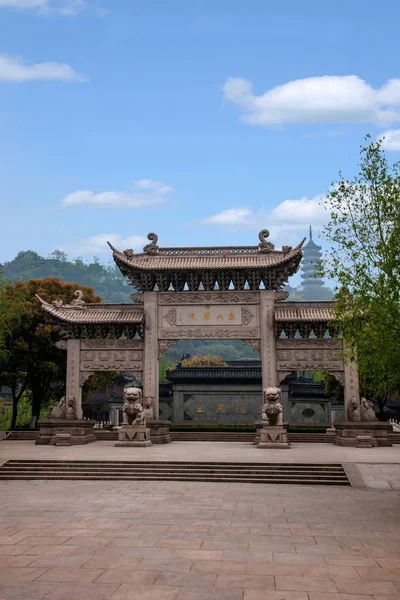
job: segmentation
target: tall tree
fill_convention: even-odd
[[[13,413],[13,425],[16,421],[18,401],[25,389],[28,391],[32,405],[32,426],[36,425],[42,405],[60,396],[64,388],[66,365],[66,358],[65,351],[56,346],[56,342],[60,340],[59,328],[48,319],[35,295],[37,294],[43,299],[48,302],[59,299],[67,303],[71,302],[74,293],[79,287],[83,292],[83,297],[86,302],[101,302],[101,298],[94,295],[92,288],[85,287],[70,283],[64,283],[57,279],[50,278],[39,280],[31,280],[24,282],[16,282],[8,291],[10,298],[23,298],[23,302],[19,306],[19,311],[5,339],[5,354],[0,363],[0,370],[3,382],[10,386],[13,390],[15,406]]]
[[[373,141],[367,136],[366,145],[362,146],[359,173],[351,180],[346,180],[340,172],[338,182],[333,184],[324,204],[330,213],[330,220],[323,233],[332,246],[332,252],[326,256],[323,267],[324,274],[337,281],[337,304],[335,318],[349,350],[349,357],[358,361],[362,393],[378,401],[381,413],[388,398],[400,390],[400,167],[400,163],[390,164],[382,148],[382,141]]]

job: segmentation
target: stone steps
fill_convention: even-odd
[[[134,461],[92,461],[10,460],[0,468],[0,480],[72,480],[87,481],[102,480],[125,481],[196,481],[246,483],[262,483],[332,485],[350,485],[342,465],[336,464],[297,464],[217,463]]]

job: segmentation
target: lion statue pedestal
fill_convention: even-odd
[[[150,437],[150,430],[146,424],[146,416],[143,407],[143,398],[141,388],[130,387],[124,389],[123,420],[122,426],[118,432],[119,441],[114,445],[118,447],[147,447],[152,445]]]
[[[77,445],[83,445],[97,441],[94,431],[95,421],[76,418],[76,401],[73,395],[67,397],[63,396],[53,407],[50,418],[38,420],[38,424],[40,429],[38,438],[34,444],[41,445],[66,446]]]
[[[262,427],[260,430],[260,441],[256,448],[262,449],[266,448],[279,449],[290,448],[287,436],[287,430],[284,425],[283,418],[283,413],[282,396],[280,388],[274,387],[268,387],[263,392],[263,398],[264,402],[262,408]]]

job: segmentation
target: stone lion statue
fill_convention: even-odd
[[[154,416],[153,401],[151,397],[147,397],[145,400],[144,407],[144,413],[147,421],[148,420],[153,420]]]
[[[50,415],[50,419],[65,419],[66,417],[66,397],[64,396],[57,402],[56,402],[54,406]]]
[[[365,397],[361,398],[361,417],[363,421],[376,421],[378,420],[375,413],[372,403],[367,400]]]
[[[142,391],[140,388],[132,387],[124,388],[123,420],[123,424],[128,425],[146,425],[146,419],[143,408],[143,400]]]
[[[67,399],[66,408],[66,413],[65,418],[70,420],[74,420],[76,417],[76,401],[74,396],[70,395]]]
[[[360,422],[361,420],[361,416],[360,407],[359,403],[355,397],[352,397],[352,398],[349,405],[350,419],[353,422]]]
[[[264,389],[263,394],[262,419],[267,424],[273,426],[279,425],[283,425],[283,415],[282,394],[280,388],[276,387],[269,387]]]

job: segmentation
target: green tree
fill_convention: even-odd
[[[161,358],[159,362],[159,380],[163,382],[167,381],[166,374],[167,370],[172,367],[172,364],[164,354]]]
[[[12,426],[17,422],[18,403],[25,389],[31,401],[32,409],[31,425],[35,426],[42,407],[60,397],[64,392],[66,369],[66,352],[57,346],[55,342],[60,341],[60,329],[49,320],[36,297],[36,293],[47,302],[59,299],[67,303],[71,302],[74,293],[78,288],[82,290],[85,302],[101,302],[101,298],[94,295],[93,289],[75,284],[62,282],[58,279],[49,278],[40,280],[31,280],[24,282],[16,282],[8,291],[12,303],[15,298],[23,298],[23,302],[19,304],[18,315],[14,318],[5,340],[5,352],[0,360],[1,382],[12,387],[14,408]]]
[[[82,400],[87,400],[90,396],[93,391],[99,390],[103,388],[113,384],[115,378],[119,373],[115,371],[111,372],[96,372],[91,375],[85,382],[82,391]]]
[[[381,413],[388,398],[400,389],[400,163],[390,164],[383,150],[381,141],[373,141],[367,136],[366,145],[361,147],[361,157],[358,174],[351,180],[346,180],[340,172],[338,183],[333,184],[324,204],[330,213],[330,220],[323,233],[332,246],[332,252],[325,257],[322,269],[324,274],[338,283],[335,320],[344,339],[348,350],[347,359],[357,359],[362,393],[378,401]]]

